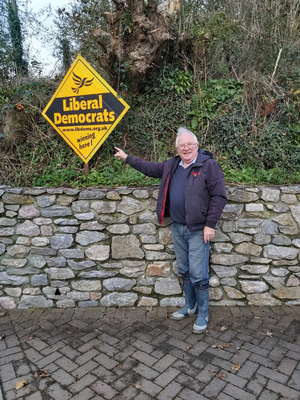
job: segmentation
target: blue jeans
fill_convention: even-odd
[[[183,275],[189,273],[192,284],[197,286],[208,287],[209,279],[209,243],[204,244],[203,230],[190,231],[187,226],[174,222],[171,225],[174,248],[178,266],[178,272]]]

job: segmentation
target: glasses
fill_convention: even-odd
[[[183,149],[187,148],[190,149],[195,145],[197,145],[197,143],[191,142],[190,143],[182,144],[178,146],[178,148],[183,150]]]

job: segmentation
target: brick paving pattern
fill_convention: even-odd
[[[145,400],[149,399],[202,400],[300,400],[300,307],[293,306],[277,307],[224,307],[210,307],[210,320],[208,332],[198,335],[192,333],[193,318],[176,321],[169,319],[172,308],[102,308],[13,310],[8,311],[0,310],[0,377],[1,383],[0,400],[110,400]],[[15,385],[23,381],[25,385],[17,389]]]

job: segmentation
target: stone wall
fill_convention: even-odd
[[[183,304],[183,294],[177,270],[170,229],[170,220],[166,220],[163,226],[158,225],[155,215],[158,187],[140,188],[121,187],[113,189],[91,188],[79,190],[64,188],[13,188],[0,186],[0,308],[65,307],[116,306],[179,306]],[[227,187],[229,201],[224,211],[211,247],[210,305],[267,305],[300,304],[300,186],[277,187]]]

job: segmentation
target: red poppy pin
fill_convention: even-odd
[[[196,176],[201,174],[199,173],[201,172],[194,171],[193,174],[194,178],[198,177]]]

